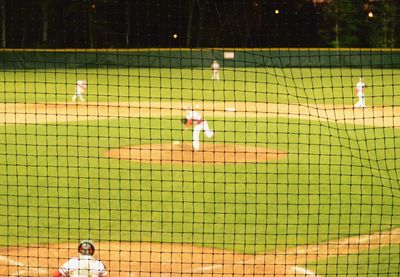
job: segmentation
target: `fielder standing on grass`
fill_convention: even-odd
[[[358,102],[353,106],[356,108],[365,108],[365,88],[366,86],[364,82],[362,77],[360,77],[359,80],[356,85],[355,91],[357,98],[358,96]]]
[[[212,63],[211,67],[212,71],[212,80],[219,80],[220,78],[220,65],[217,60],[214,60]]]
[[[193,110],[188,107],[183,107],[186,112],[186,113],[184,121],[184,129],[188,129],[189,127],[193,125],[193,131],[192,136],[193,140],[192,142],[193,150],[197,152],[200,148],[200,132],[203,131],[205,135],[209,138],[215,137],[214,136],[214,132],[210,129],[207,121],[203,119],[202,115],[196,111]]]
[[[104,277],[109,275],[105,268],[104,264],[100,261],[95,259],[93,256],[95,249],[93,243],[89,240],[84,240],[79,244],[78,249],[78,256],[70,259],[60,268],[55,272],[53,273],[53,277]]]
[[[87,81],[85,80],[78,80],[76,84],[76,90],[74,96],[72,97],[72,101],[75,102],[76,102],[78,98],[81,102],[85,102],[85,99],[83,95],[86,93],[87,87]]]

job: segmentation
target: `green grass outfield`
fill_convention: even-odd
[[[211,126],[218,132],[217,143],[235,143],[267,146],[288,152],[287,159],[273,162],[198,166],[145,164],[109,159],[103,155],[106,150],[135,144],[164,142],[182,138],[190,142],[191,132],[182,132],[180,118],[149,118],[139,117],[64,123],[0,125],[0,245],[4,246],[81,240],[89,237],[94,240],[179,242],[229,249],[239,252],[261,253],[304,244],[312,244],[360,234],[365,234],[393,229],[400,226],[400,160],[396,147],[400,142],[400,130],[396,129],[281,118],[211,118]],[[364,76],[367,86],[367,105],[400,106],[400,70],[376,69],[309,69],[253,68],[225,69],[220,82],[211,82],[209,70],[191,69],[97,69],[58,71],[50,70],[1,72],[0,102],[66,102],[73,95],[75,80],[87,79],[89,84],[88,95],[89,101],[228,101],[247,101],[289,103],[351,105],[354,101],[354,85],[360,75]],[[333,261],[323,261],[316,269],[324,274],[336,274],[339,267],[346,267],[347,273],[366,272],[368,266],[364,259],[349,257]],[[392,258],[400,256],[397,245],[362,254],[377,262],[374,271],[378,275],[387,273],[388,267],[378,265],[394,263]],[[395,274],[400,272],[399,266],[391,266],[389,270]],[[326,266],[336,262],[340,266]]]
[[[313,68],[225,68],[221,74],[224,81],[216,82],[211,81],[210,70],[194,69],[145,68],[139,69],[110,69],[92,68],[90,69],[63,70],[39,69],[32,71],[5,71],[0,75],[1,85],[0,90],[5,92],[0,95],[0,102],[63,102],[70,100],[75,88],[75,84],[78,79],[87,79],[89,84],[88,93],[88,101],[144,101],[177,99],[181,100],[246,101],[277,103],[302,103],[348,105],[352,105],[355,100],[354,87],[359,77],[363,76],[367,85],[366,98],[367,105],[382,106],[400,106],[400,69]]]

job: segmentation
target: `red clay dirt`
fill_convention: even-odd
[[[356,254],[363,251],[370,251],[386,245],[400,243],[400,228],[389,231],[345,238],[314,245],[303,245],[276,252],[255,255],[236,253],[232,251],[209,247],[203,247],[190,244],[173,243],[121,242],[95,242],[96,249],[95,256],[104,262],[111,276],[141,277],[154,276],[269,276],[318,276],[317,274],[303,267],[304,264],[342,255]],[[48,276],[66,261],[77,254],[77,243],[61,243],[55,244],[32,245],[28,247],[13,247],[0,249],[0,276]]]
[[[189,142],[182,143],[178,142],[170,142],[172,143],[139,145],[124,148],[109,150],[106,154],[108,157],[139,162],[160,163],[173,163],[180,164],[207,163],[216,164],[239,163],[253,163],[273,161],[284,158],[287,154],[284,152],[262,147],[258,147],[246,145],[234,144],[226,144],[202,143],[200,151],[193,151],[191,143]]]

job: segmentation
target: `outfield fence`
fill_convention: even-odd
[[[134,49],[1,49],[0,54],[0,60],[4,69],[77,68],[89,68],[93,67],[110,68],[130,67],[135,68],[198,68],[209,67],[213,60],[218,60],[225,67],[283,67],[338,68],[343,67],[358,68],[362,67],[373,68],[400,68],[400,49],[356,48],[266,48],[200,48],[196,49],[186,48],[136,48]],[[229,54],[233,55],[232,59]]]

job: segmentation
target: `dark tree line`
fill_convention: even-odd
[[[68,0],[0,0],[1,30],[1,47],[18,48],[67,48],[71,47],[88,48],[182,47],[400,47],[400,0],[255,0]]]
[[[400,38],[399,34],[400,28],[400,0],[336,0],[320,6],[320,25],[318,29],[320,40],[329,46],[338,47],[400,47]]]

